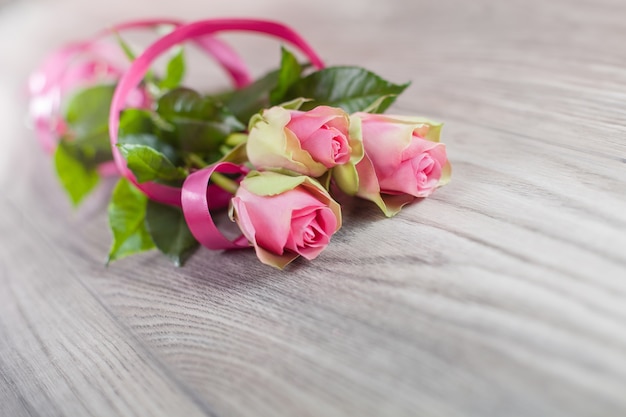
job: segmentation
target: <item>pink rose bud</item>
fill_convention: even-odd
[[[359,181],[356,195],[375,202],[388,217],[398,213],[401,207],[417,198],[429,196],[438,187],[443,185],[449,181],[451,168],[447,158],[445,145],[439,142],[441,124],[419,118],[399,116],[391,116],[363,113],[357,113],[351,118],[360,120],[363,145],[366,155],[356,166]]]
[[[300,255],[310,260],[318,256],[328,244],[332,235],[341,227],[341,214],[340,207],[317,181],[305,176],[292,177],[272,172],[253,172],[244,179],[232,200],[231,216],[238,224],[242,232],[253,245],[259,259],[264,263],[281,269]]]
[[[250,162],[259,170],[277,170],[284,169],[308,176],[318,177],[324,174],[327,170],[350,161],[352,154],[352,147],[349,131],[349,117],[342,109],[325,106],[320,106],[306,112],[276,107],[264,110],[262,115],[252,118],[247,146],[247,151]]]

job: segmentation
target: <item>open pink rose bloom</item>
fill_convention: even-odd
[[[241,182],[240,186],[232,200],[232,215],[249,241],[253,244],[260,260],[267,264],[281,268],[300,255],[310,260],[318,256],[328,245],[331,237],[341,226],[341,214],[340,207],[318,183],[305,176],[292,177],[270,172],[252,174]]]
[[[391,116],[363,113],[357,113],[351,118],[360,122],[365,157],[356,165],[359,179],[358,196],[373,201],[389,216],[396,214],[403,206],[417,198],[426,197],[433,193],[437,187],[445,184],[449,181],[451,168],[447,158],[445,145],[439,142],[441,125],[424,119],[399,116]]]

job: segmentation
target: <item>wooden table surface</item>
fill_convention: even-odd
[[[195,2],[16,0],[0,3],[0,416],[617,416],[626,416],[626,2],[622,0],[479,0],[333,1]],[[110,240],[106,225],[106,203],[111,184],[106,184],[80,210],[72,210],[26,121],[25,79],[47,50],[114,22],[143,15],[181,17],[252,16],[276,18],[297,27],[331,64],[360,64],[396,82],[414,81],[391,112],[427,116],[445,122],[444,137],[454,169],[452,183],[389,221],[364,200],[345,206],[345,225],[316,262],[298,261],[282,273],[258,263],[253,252],[219,253],[201,249],[184,268],[176,268],[154,251],[103,267]],[[235,35],[230,38],[259,74],[278,61],[277,43]],[[210,82],[201,70],[195,79],[219,86],[227,82],[215,67]]]

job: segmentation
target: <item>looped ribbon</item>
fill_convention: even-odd
[[[61,99],[73,90],[82,85],[91,83],[98,78],[108,78],[117,79],[123,75],[124,67],[128,65],[119,47],[103,40],[113,34],[131,30],[152,29],[161,26],[182,26],[184,22],[171,19],[151,19],[123,22],[106,29],[87,40],[66,45],[50,54],[43,63],[30,77],[28,87],[31,98],[31,114],[37,136],[43,149],[48,153],[53,152],[65,127],[60,117]],[[204,36],[194,40],[197,46],[208,55],[213,57],[226,71],[236,87],[240,88],[250,84],[252,78],[244,62],[229,45],[212,36]],[[114,175],[119,172],[113,160],[99,165],[99,172],[104,175]]]
[[[251,246],[242,234],[234,240],[230,240],[223,235],[214,222],[210,209],[215,206],[219,206],[221,202],[213,200],[222,198],[223,194],[214,193],[210,188],[209,183],[211,175],[215,172],[244,176],[248,170],[244,167],[228,162],[220,162],[190,174],[185,181],[182,189],[181,198],[182,208],[186,222],[192,234],[202,245],[212,250],[233,249],[245,248]]]
[[[250,247],[247,239],[242,235],[233,240],[226,238],[217,227],[211,214],[211,209],[226,206],[230,200],[230,196],[210,182],[211,175],[215,172],[246,175],[247,171],[245,167],[229,162],[220,162],[190,174],[180,188],[152,182],[138,183],[134,175],[128,168],[117,146],[120,113],[128,96],[141,81],[154,60],[170,48],[189,39],[194,39],[228,31],[244,31],[265,34],[279,38],[297,47],[311,62],[318,70],[324,67],[323,62],[306,41],[293,30],[282,24],[270,21],[253,19],[209,19],[182,25],[153,43],[140,54],[119,80],[111,103],[109,123],[109,131],[114,159],[120,173],[151,199],[160,203],[182,207],[185,219],[193,235],[203,246],[214,250]]]
[[[282,24],[272,21],[253,19],[208,19],[182,25],[173,31],[154,42],[139,55],[120,79],[114,94],[110,108],[109,131],[114,159],[120,173],[151,199],[159,203],[177,206],[181,206],[181,188],[150,182],[138,183],[134,175],[128,168],[125,161],[117,147],[119,120],[120,113],[129,94],[142,80],[153,61],[165,51],[174,46],[187,40],[226,31],[244,31],[264,34],[276,37],[289,43],[300,49],[317,69],[324,68],[323,62],[316,53],[300,35],[290,28]]]

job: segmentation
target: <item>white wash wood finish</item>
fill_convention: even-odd
[[[0,416],[568,416],[626,416],[626,48],[626,3],[620,0],[402,1],[231,2],[211,5],[189,0],[162,2],[112,0],[101,4],[64,0],[0,2],[0,146]],[[364,201],[345,202],[345,226],[315,262],[298,261],[282,273],[259,264],[252,251],[214,253],[202,249],[180,270],[154,252],[102,266],[110,240],[106,225],[106,198],[112,184],[108,183],[78,211],[72,211],[33,135],[24,125],[26,106],[23,88],[26,76],[48,49],[110,23],[147,14],[188,18],[243,15],[275,18],[297,27],[331,64],[360,64],[399,82],[414,80],[392,111],[428,116],[445,122],[444,136],[454,168],[452,183],[389,221]],[[258,74],[275,64],[276,44],[246,36],[230,36]],[[226,79],[209,63],[205,75],[198,64],[191,73],[193,83],[222,86]]]

